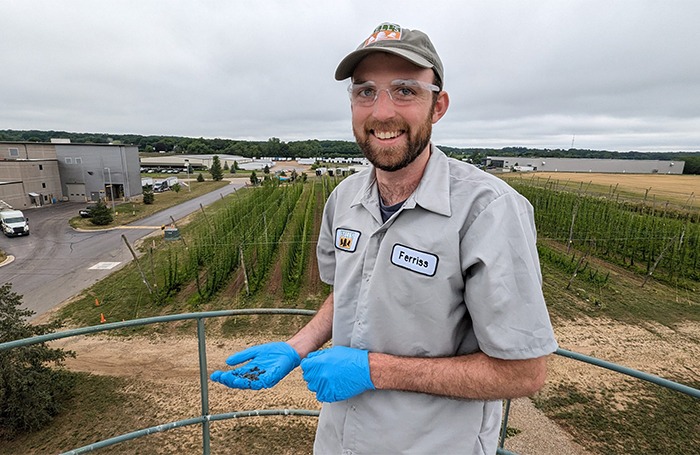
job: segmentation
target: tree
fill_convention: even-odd
[[[264,169],[263,170],[264,174],[268,174],[270,173],[270,169],[268,165],[265,165]]]
[[[0,440],[11,438],[19,432],[38,430],[44,426],[65,407],[66,401],[70,396],[75,383],[75,375],[64,370],[53,370],[46,364],[62,365],[66,357],[75,357],[74,352],[50,348],[44,343],[37,344],[0,351]],[[22,308],[22,297],[11,290],[11,283],[0,286],[0,343],[51,333],[61,326],[60,322],[38,325],[29,324],[26,320],[35,313],[30,310]]]
[[[143,192],[143,203],[147,205],[150,205],[154,203],[154,198],[155,200],[154,193],[150,190]]]
[[[700,174],[700,156],[685,156],[681,158],[685,163],[683,174]]]
[[[95,225],[103,226],[107,225],[113,221],[113,215],[111,209],[101,200],[99,200],[91,212],[92,216],[89,220]]]
[[[205,181],[205,180],[201,172],[199,172],[197,178],[197,182],[201,182],[200,183]]]
[[[253,186],[257,185],[259,181],[255,171],[252,171],[250,177],[250,181]]]
[[[227,161],[225,161],[223,166],[223,170],[226,171],[228,171],[229,170],[229,166]]]
[[[214,181],[221,181],[223,178],[223,172],[220,160],[218,155],[214,155],[212,160],[212,164],[209,171]]]
[[[179,193],[181,189],[181,187],[179,183],[174,183],[171,188],[175,193]]]

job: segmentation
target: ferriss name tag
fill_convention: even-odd
[[[421,251],[399,244],[395,244],[392,249],[391,263],[402,268],[427,276],[434,276],[436,272],[439,257],[434,254]]]
[[[338,249],[349,252],[355,252],[357,248],[357,244],[361,234],[359,231],[350,230],[350,229],[340,228],[336,229],[335,242],[335,247]]]

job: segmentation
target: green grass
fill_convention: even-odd
[[[73,217],[69,222],[72,227],[81,229],[92,230],[98,230],[127,224],[149,216],[160,211],[205,194],[227,185],[229,181],[221,181],[217,182],[209,180],[204,182],[191,181],[191,191],[183,185],[179,192],[171,191],[167,191],[155,194],[155,199],[153,204],[144,204],[140,201],[136,202],[131,202],[119,203],[115,205],[114,216],[114,221],[106,226],[97,226],[91,223],[89,219],[83,218],[79,216]],[[108,206],[112,206],[108,201]]]

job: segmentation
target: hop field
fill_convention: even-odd
[[[679,179],[662,190],[666,176],[643,176],[650,186],[640,186],[640,176],[615,176],[615,185],[588,174],[554,179],[540,175],[510,175],[507,180],[533,202],[537,221],[545,294],[561,346],[698,387],[697,345],[700,340],[699,217],[693,194],[699,180]],[[149,241],[141,247],[140,269],[133,263],[89,289],[83,297],[63,307],[55,316],[72,326],[95,325],[103,312],[109,321],[204,310],[265,307],[317,308],[330,289],[319,281],[314,251],[324,202],[338,181],[325,177],[301,183],[250,188],[227,197],[181,225],[181,241]],[[167,327],[124,330],[120,338],[93,339],[65,344],[79,354],[68,366],[78,371],[120,378],[104,386],[105,395],[98,400],[76,400],[76,409],[42,434],[13,442],[7,450],[36,446],[47,452],[53,436],[66,449],[95,440],[89,420],[112,400],[126,400],[130,405],[110,413],[108,428],[100,428],[101,438],[142,428],[145,409],[153,411],[155,423],[187,417],[197,405],[196,361],[186,350],[193,346],[194,325],[183,323]],[[553,358],[547,385],[533,402],[591,454],[638,453],[687,453],[687,448],[700,446],[696,425],[700,412],[692,398],[651,390],[645,386]],[[217,453],[308,453],[315,423],[302,420],[226,424],[216,435]],[[221,365],[227,353],[258,341],[284,339],[308,320],[300,317],[250,316],[210,322],[207,327],[212,369]],[[218,393],[210,399],[219,412],[270,407],[312,407],[316,405],[296,375],[269,393]],[[157,437],[163,447],[187,447],[197,454],[196,431]],[[145,439],[114,448],[113,453],[149,452],[154,446]],[[528,437],[527,423],[523,423],[513,440]],[[93,378],[82,382],[92,390],[100,380]],[[661,198],[662,191],[678,195],[673,201]],[[281,447],[297,447],[299,452],[285,452]]]

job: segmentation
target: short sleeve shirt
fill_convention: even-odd
[[[480,352],[501,359],[528,359],[550,354],[557,346],[542,293],[532,208],[528,201],[501,180],[466,163],[451,159],[434,146],[421,182],[397,213],[382,223],[374,169],[347,177],[332,193],[327,201],[317,249],[321,279],[334,287],[333,344],[402,356],[441,357]],[[495,454],[501,414],[501,401],[460,400],[419,393],[385,390],[369,391],[345,401],[323,405],[314,449],[318,454],[435,453]]]

